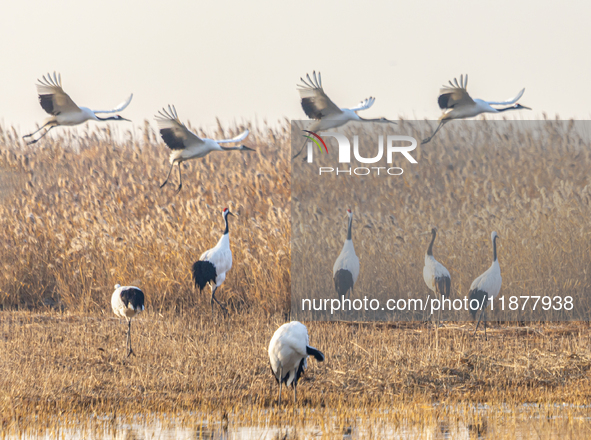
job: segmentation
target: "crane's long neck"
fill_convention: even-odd
[[[120,120],[120,118],[116,117],[117,116],[105,117],[106,118],[100,117],[95,114],[96,119],[99,120],[103,121],[112,120]]]
[[[497,113],[511,110],[517,110],[521,109],[519,107],[511,106],[509,107],[498,109],[495,108],[494,111],[495,109]]]
[[[240,150],[242,149],[241,145],[240,147],[225,147],[220,145],[220,148],[225,151],[236,150]]]
[[[436,231],[433,231],[432,234],[432,239],[429,246],[427,250],[427,255],[429,256],[433,256],[433,251],[432,253],[433,246],[436,236]]]
[[[352,227],[352,217],[349,217],[348,223],[347,240],[352,240],[352,233],[351,235]]]
[[[493,240],[493,263],[497,261],[497,250],[496,241],[497,237],[495,236]]]
[[[224,218],[225,222],[225,226],[224,235],[230,234],[229,233],[229,228],[228,215],[225,215]]]

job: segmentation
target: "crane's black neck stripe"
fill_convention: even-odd
[[[351,240],[352,238],[351,232],[352,226],[352,217],[350,217],[348,221],[348,225],[347,240]]]
[[[510,107],[503,108],[501,109],[497,109],[497,112],[502,112],[510,110],[517,110],[521,108],[519,108],[514,106],[510,106]]]
[[[496,235],[493,240],[493,262],[497,261],[497,250],[496,241],[498,237]]]
[[[432,253],[433,246],[436,236],[436,232],[434,229],[432,232],[432,239],[429,246],[427,251],[427,255],[432,256],[433,256],[433,251]]]
[[[229,225],[228,218],[228,214],[227,212],[224,216],[225,226],[224,235],[228,234],[229,232]]]

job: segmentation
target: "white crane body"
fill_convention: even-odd
[[[207,284],[210,284],[212,293],[211,300],[212,314],[213,312],[213,303],[216,302],[225,312],[225,308],[215,297],[215,293],[218,287],[222,285],[226,278],[226,274],[232,268],[232,254],[230,246],[229,233],[228,215],[233,215],[226,207],[222,213],[225,224],[225,229],[222,236],[214,247],[202,253],[198,261],[193,264],[192,272],[195,285],[201,292]]]
[[[494,230],[491,234],[491,239],[493,250],[493,261],[490,267],[473,281],[470,287],[469,293],[470,311],[474,319],[479,309],[481,310],[477,325],[474,333],[475,335],[480,322],[484,315],[485,339],[487,339],[486,332],[486,310],[491,300],[497,297],[501,290],[502,280],[499,262],[497,256],[497,248],[496,241],[499,237]],[[472,304],[473,300],[478,300],[478,308],[473,308]]]
[[[126,319],[128,324],[126,344],[127,356],[129,357],[133,352],[131,342],[131,322],[132,318],[143,311],[144,311],[144,295],[140,288],[133,286],[121,286],[117,284],[111,298],[111,303],[114,314],[118,317]]]
[[[336,291],[339,296],[346,295],[353,291],[354,285],[359,277],[360,267],[359,259],[356,255],[352,239],[352,213],[350,209],[347,210],[348,220],[348,225],[347,236],[342,249],[333,266],[333,279]]]
[[[423,144],[428,143],[442,127],[448,122],[455,119],[462,119],[474,117],[484,113],[499,113],[511,110],[527,109],[531,109],[516,103],[521,98],[524,93],[525,89],[523,89],[513,98],[503,101],[487,101],[480,99],[473,99],[467,91],[468,76],[461,75],[460,82],[455,77],[453,84],[451,80],[448,85],[442,86],[438,100],[438,105],[444,111],[439,119],[439,124],[433,133],[427,138],[422,141]],[[496,108],[492,105],[505,106],[510,107]]]
[[[180,167],[181,163],[191,159],[201,158],[213,151],[229,151],[233,150],[248,151],[255,151],[244,145],[237,147],[224,147],[219,144],[242,142],[249,134],[249,130],[245,130],[240,134],[233,138],[229,139],[216,140],[205,138],[201,138],[186,127],[180,120],[174,106],[168,106],[168,110],[164,108],[155,117],[159,128],[160,134],[164,142],[171,150],[169,157],[169,162],[171,166],[165,181],[160,187],[161,189],[167,183],[173,168],[176,163],[178,167],[179,181],[178,193],[182,188],[182,179]]]
[[[22,137],[25,138],[32,137],[38,132],[45,128],[47,128],[40,137],[28,142],[29,145],[37,142],[42,138],[53,128],[59,126],[72,126],[81,124],[89,120],[100,121],[115,120],[122,121],[120,120],[129,121],[118,115],[104,118],[96,115],[103,113],[116,113],[125,109],[129,104],[133,97],[132,93],[127,100],[121,103],[115,108],[108,110],[92,110],[86,107],[81,107],[75,104],[73,100],[64,92],[61,82],[61,75],[54,73],[53,76],[49,74],[41,79],[37,85],[40,105],[51,116],[45,120],[42,126],[37,130]]]
[[[294,385],[294,405],[297,398],[297,383],[307,366],[307,356],[313,356],[320,362],[324,361],[324,354],[315,348],[309,345],[309,340],[306,326],[296,321],[284,324],[275,332],[270,342],[268,350],[270,360],[270,364],[273,375],[280,385],[278,402],[280,406],[281,398],[281,387],[284,382],[287,386]]]
[[[312,77],[307,73],[306,79],[300,77],[302,84],[297,85],[300,94],[302,107],[305,113],[309,118],[314,120],[308,128],[309,131],[316,132],[323,131],[339,127],[350,121],[378,122],[397,123],[384,118],[369,119],[361,118],[356,112],[368,109],[375,103],[375,97],[370,97],[362,101],[354,107],[350,109],[346,108],[339,108],[325,93],[322,87],[321,74],[314,71]],[[292,157],[295,158],[300,155],[306,145],[306,141],[297,154]]]

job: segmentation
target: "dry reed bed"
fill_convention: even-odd
[[[267,347],[272,334],[284,320],[283,316],[266,317],[260,313],[233,314],[226,318],[195,314],[161,314],[149,309],[133,326],[134,347],[138,357],[125,358],[125,325],[107,314],[86,316],[52,313],[2,312],[0,328],[0,387],[2,394],[0,416],[7,420],[30,413],[104,413],[130,414],[189,410],[243,412],[251,408],[270,408],[276,399],[277,387],[269,369]],[[459,402],[480,402],[506,405],[511,408],[524,403],[588,405],[591,401],[590,371],[591,363],[590,342],[591,330],[587,324],[568,324],[521,328],[507,326],[491,330],[488,343],[472,336],[473,325],[452,325],[437,332],[427,326],[401,327],[385,324],[358,324],[310,322],[308,326],[312,344],[323,351],[327,358],[323,364],[312,361],[299,389],[300,407],[366,410],[374,408],[402,409],[409,405],[432,405],[452,406]],[[291,407],[291,392],[286,391],[287,408]]]
[[[2,264],[0,283],[0,308],[52,306],[82,312],[103,310],[108,304],[113,284],[136,284],[146,292],[148,304],[155,310],[182,309],[205,310],[209,303],[206,297],[194,294],[189,269],[202,252],[215,244],[223,231],[222,209],[227,206],[240,217],[230,219],[234,267],[218,296],[240,310],[253,304],[271,313],[286,309],[289,299],[290,178],[287,129],[253,128],[245,143],[257,150],[249,154],[213,154],[184,166],[184,187],[180,194],[174,195],[178,177],[173,175],[171,184],[161,191],[158,187],[168,172],[168,150],[147,124],[139,139],[126,132],[123,142],[116,142],[108,130],[86,131],[77,136],[75,131],[64,131],[62,136],[30,147],[22,146],[11,130],[0,130],[0,165],[2,186],[5,190],[0,208],[0,257]],[[212,136],[233,135],[245,127],[235,127],[225,133],[221,127]]]
[[[335,166],[334,155],[315,155],[315,166],[295,161],[292,186],[294,225],[292,257],[293,299],[315,297],[333,297],[332,266],[342,247],[346,232],[346,207],[354,210],[354,244],[361,266],[359,281],[355,287],[356,297],[378,297],[383,303],[390,298],[426,298],[428,291],[422,277],[424,255],[431,237],[429,233],[433,226],[438,226],[439,231],[434,250],[435,257],[449,269],[452,279],[452,299],[466,295],[473,279],[489,267],[492,257],[490,234],[495,229],[499,234],[499,258],[503,279],[502,296],[533,295],[570,296],[574,298],[574,311],[554,314],[553,319],[591,319],[591,231],[589,225],[591,214],[591,149],[588,123],[567,121],[520,122],[511,129],[508,122],[460,121],[446,126],[440,137],[411,153],[419,163],[411,166],[400,154],[395,164],[403,167],[405,171],[401,177],[359,177],[318,175],[318,166]],[[395,131],[413,135],[418,139],[427,131],[424,123],[402,122]],[[448,319],[469,319],[469,313],[450,314]],[[499,319],[504,317],[497,307],[490,317]],[[363,129],[347,128],[353,135],[361,132],[363,145]],[[526,313],[508,319],[526,319],[530,316]],[[353,162],[350,167],[365,165]],[[376,152],[373,146],[367,156]]]

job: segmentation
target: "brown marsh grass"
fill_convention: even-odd
[[[591,131],[588,123],[569,121],[454,121],[442,130],[442,136],[412,152],[419,164],[412,165],[399,155],[395,163],[406,171],[399,177],[319,175],[318,166],[336,166],[335,155],[316,155],[313,165],[296,161],[292,178],[293,240],[292,257],[294,310],[300,308],[301,298],[335,298],[331,267],[340,252],[346,235],[346,208],[353,209],[353,240],[361,268],[354,297],[379,298],[382,305],[390,298],[426,298],[429,292],[423,280],[424,255],[429,243],[431,228],[437,226],[439,230],[433,254],[451,273],[452,299],[466,297],[472,281],[489,267],[492,261],[491,233],[494,229],[500,236],[498,253],[503,283],[500,295],[507,299],[505,314],[497,307],[486,314],[492,319],[517,320],[540,320],[542,315],[526,312],[512,315],[507,309],[509,296],[572,296],[573,310],[552,312],[552,320],[589,320],[591,316]],[[371,138],[366,125],[356,126],[349,124],[344,132],[360,135],[362,146],[366,135],[370,140],[369,158],[376,154],[376,133],[381,134],[381,126],[376,127]],[[420,139],[429,130],[424,122],[401,121],[395,131]],[[443,314],[450,320],[471,320],[468,312]],[[383,158],[382,163],[366,165],[353,161],[351,168],[361,166],[387,166]],[[300,314],[301,319],[312,319],[315,314]],[[299,131],[293,130],[294,141],[299,142]],[[339,168],[348,169],[350,164],[340,164]]]
[[[231,219],[231,237],[234,259],[232,273],[217,296],[237,309],[253,306],[271,313],[286,310],[289,299],[290,179],[287,129],[262,128],[254,131],[245,142],[258,151],[247,154],[211,154],[202,160],[188,162],[185,166],[185,179],[183,191],[175,197],[176,175],[171,184],[160,191],[159,186],[168,171],[168,150],[147,124],[141,136],[125,135],[125,141],[117,143],[108,130],[85,132],[78,137],[65,130],[62,136],[31,147],[23,147],[10,129],[0,132],[0,166],[5,193],[0,208],[0,257],[2,264],[0,283],[0,308],[22,308],[59,307],[78,312],[104,311],[115,284],[136,284],[146,292],[148,307],[158,311],[189,309],[193,312],[202,311],[209,303],[206,295],[195,294],[190,276],[190,267],[203,251],[214,246],[223,231],[222,209],[227,206],[239,216]],[[239,126],[225,133],[221,127],[213,136],[229,135],[243,129]]]
[[[422,325],[374,323],[370,324],[307,322],[312,344],[326,352],[326,362],[310,361],[308,370],[299,385],[299,411],[294,417],[291,390],[284,390],[284,409],[276,411],[277,384],[270,374],[266,350],[271,336],[284,319],[280,315],[270,318],[250,311],[225,318],[191,314],[164,314],[148,311],[133,322],[135,357],[125,358],[125,324],[110,316],[61,313],[2,312],[0,328],[0,390],[0,424],[6,432],[30,426],[53,426],[53,417],[76,424],[87,415],[106,415],[107,419],[166,414],[199,419],[205,417],[221,423],[226,418],[237,424],[272,423],[318,423],[329,414],[325,424],[349,425],[359,418],[397,425],[407,424],[422,426],[453,419],[468,424],[482,423],[483,413],[473,402],[488,403],[486,415],[491,421],[534,417],[564,417],[571,421],[588,413],[591,391],[589,384],[591,361],[589,326],[575,323],[537,327],[501,327],[492,330],[488,342],[472,337],[472,325],[452,326],[439,330],[436,350],[435,331]]]
[[[267,344],[276,328],[286,320],[290,306],[291,172],[289,142],[290,130],[288,125],[279,128],[253,127],[246,143],[258,151],[250,154],[213,154],[185,165],[183,190],[175,197],[175,182],[161,191],[158,187],[168,170],[167,149],[147,125],[139,137],[128,133],[118,142],[108,130],[69,132],[33,147],[23,147],[13,129],[1,132],[0,280],[0,422],[3,434],[35,425],[51,427],[55,417],[75,424],[89,414],[128,419],[140,414],[182,414],[237,422],[291,420],[292,412],[271,410],[278,389],[268,370]],[[392,256],[388,267],[402,291],[425,294],[421,273],[426,241],[424,234],[434,224],[441,228],[435,256],[451,270],[455,292],[464,292],[473,277],[489,265],[490,251],[486,241],[493,227],[503,236],[500,252],[504,283],[502,292],[539,291],[576,296],[580,308],[589,307],[590,186],[591,151],[574,132],[556,133],[552,143],[508,142],[504,150],[476,148],[467,133],[448,125],[442,135],[463,144],[458,149],[438,140],[416,151],[421,170],[388,183],[395,211],[370,217],[343,192],[343,202],[356,209],[356,247],[362,262],[361,286],[367,290],[383,281],[365,262],[382,251]],[[461,418],[472,426],[483,426],[475,402],[489,403],[496,418],[519,412],[550,417],[565,410],[570,420],[586,412],[591,399],[589,329],[586,323],[493,326],[487,342],[471,336],[472,324],[450,324],[436,333],[419,324],[308,323],[312,343],[328,355],[325,363],[312,362],[300,388],[301,415],[321,426],[328,413],[344,429],[360,417],[437,426],[442,417]],[[222,230],[221,208],[228,206],[240,216],[230,221],[234,265],[218,296],[230,305],[230,316],[210,315],[208,294],[195,293],[188,270],[195,259],[218,240]],[[115,283],[139,285],[146,293],[147,309],[132,325],[137,357],[124,358],[124,325],[113,317],[108,302]],[[326,200],[318,198],[313,218],[319,231],[326,231],[327,264],[331,267],[345,238],[342,211],[328,212]],[[389,235],[381,250],[374,245],[376,230]],[[238,126],[222,134],[221,126],[212,136],[232,135],[243,128]],[[337,228],[317,219],[328,215]]]

